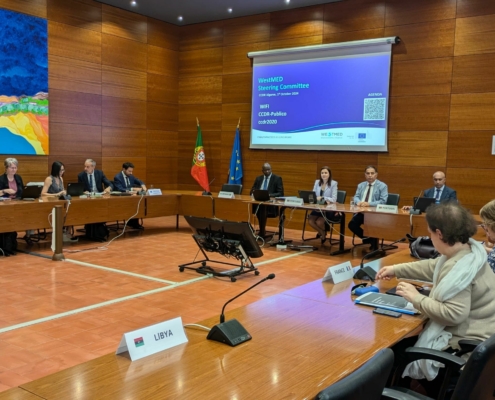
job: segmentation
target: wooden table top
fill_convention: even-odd
[[[234,310],[226,309],[226,320],[237,318],[252,336],[252,340],[234,347],[206,340],[206,331],[186,328],[188,343],[133,362],[124,356],[110,354],[29,383],[23,384],[21,388],[46,399],[106,399],[153,399],[176,398],[194,399],[205,398],[294,398],[298,399],[312,397],[321,390],[344,377],[364,363],[382,348],[391,346],[422,325],[423,317],[406,315],[398,319],[374,315],[371,307],[353,305],[349,289],[353,283],[349,281],[336,285],[319,280]],[[201,322],[205,326],[211,327],[218,323],[218,316]]]

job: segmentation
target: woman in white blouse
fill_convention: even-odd
[[[313,191],[316,193],[318,201],[324,200],[324,203],[329,204],[337,202],[337,192],[338,190],[336,181],[332,180],[332,174],[330,168],[327,166],[323,166],[320,171],[320,179],[315,181]],[[335,212],[325,212],[318,210],[313,210],[307,219],[311,227],[315,229],[319,233],[322,245],[326,240],[325,219],[330,220],[335,219]],[[325,218],[322,216],[324,212]]]

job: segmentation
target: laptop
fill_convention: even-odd
[[[78,183],[68,183],[67,186],[67,194],[73,197],[76,196],[80,196],[84,194],[84,184],[82,183],[76,182]]]
[[[317,204],[317,197],[315,192],[313,191],[300,190],[298,191],[299,197],[303,199],[304,203],[309,204]]]
[[[419,197],[421,198],[415,197],[414,198],[413,207],[414,209],[418,209],[422,212],[425,212],[426,210],[430,205],[435,203],[435,198]]]
[[[255,189],[253,192],[253,196],[256,201],[270,201],[270,198],[268,190]]]
[[[36,199],[40,197],[42,192],[43,186],[25,186],[22,193],[21,199],[26,200],[32,199]]]

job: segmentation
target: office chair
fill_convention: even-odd
[[[394,360],[394,355],[392,349],[386,348],[376,353],[372,358],[358,369],[346,377],[318,393],[314,400],[348,400],[355,399],[378,400],[382,398],[382,392],[385,387],[386,382],[392,368]]]
[[[330,236],[329,241],[330,245],[335,244],[332,240],[333,228],[334,225],[340,223],[340,217],[334,221],[330,221],[330,223],[326,222],[325,225],[325,230],[326,232],[330,231]],[[310,210],[306,210],[305,214],[303,227],[302,234],[302,240],[305,241],[319,239],[321,235],[317,234],[315,237],[308,238],[304,238],[306,225],[309,215],[308,215]],[[346,200],[346,191],[342,190],[338,190],[337,195],[337,203],[344,204]],[[337,240],[334,241],[337,242]]]
[[[241,195],[243,186],[242,184],[223,184],[221,190],[221,191],[232,192],[235,194]]]
[[[445,376],[439,395],[438,400],[444,400],[449,385],[452,372],[460,372],[459,378],[452,393],[451,400],[479,400],[491,399],[495,398],[495,335],[492,336],[477,346],[472,353],[467,362],[458,356],[459,352],[454,355],[440,351],[415,347],[407,349],[406,352],[410,361],[421,359],[429,359],[439,361],[444,364],[447,369]],[[430,398],[402,387],[392,387],[391,389],[386,388],[383,393],[383,399],[404,399],[425,400]],[[398,376],[402,375],[402,370]],[[403,397],[406,395],[410,397]]]

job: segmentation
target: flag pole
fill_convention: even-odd
[[[239,116],[238,126],[237,124],[237,129],[239,129],[241,119]]]

